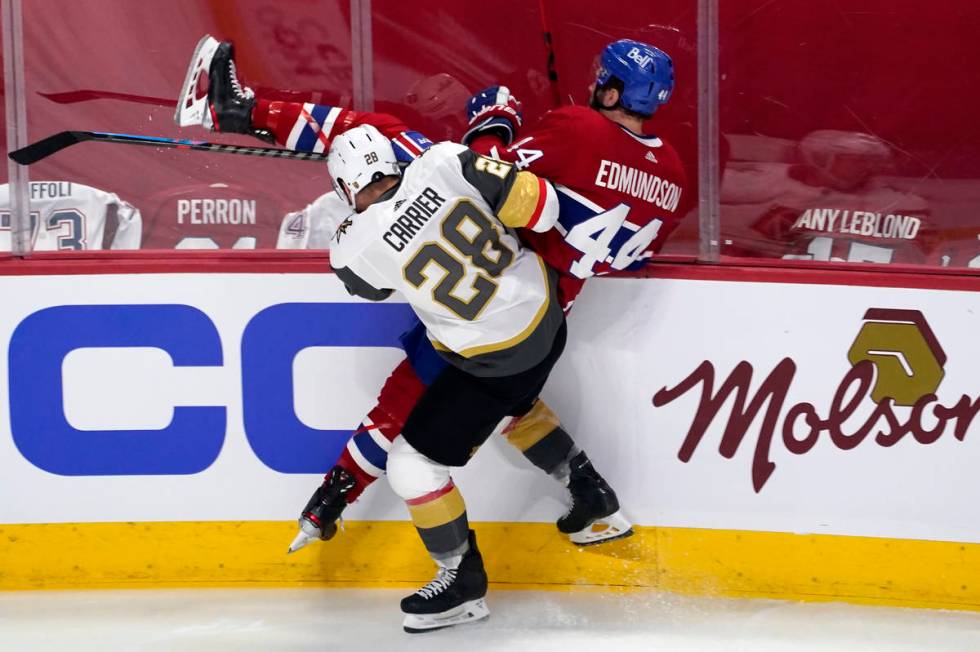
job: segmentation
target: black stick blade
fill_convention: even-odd
[[[9,158],[21,165],[31,165],[61,150],[88,139],[85,132],[69,131],[62,131],[17,150],[8,153]]]

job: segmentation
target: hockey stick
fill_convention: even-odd
[[[323,162],[327,160],[327,155],[322,153],[304,152],[284,149],[218,144],[208,142],[137,135],[84,131],[63,131],[38,141],[8,154],[11,159],[22,165],[30,165],[46,158],[66,148],[81,142],[94,141],[213,152]]]
[[[177,103],[175,99],[153,97],[106,91],[92,90],[77,90],[55,93],[49,93],[37,92],[44,98],[59,104],[70,104],[95,100],[107,99],[161,106],[175,107]]]

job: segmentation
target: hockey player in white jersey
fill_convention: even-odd
[[[565,344],[565,319],[556,295],[555,273],[532,251],[523,247],[507,229],[518,226],[546,232],[558,218],[558,200],[551,184],[510,164],[479,156],[463,146],[448,142],[435,145],[400,173],[390,141],[372,126],[362,126],[336,137],[329,151],[328,165],[337,192],[358,213],[339,225],[331,249],[331,265],[352,294],[378,301],[400,290],[425,325],[434,347],[449,363],[427,387],[388,452],[387,470],[390,486],[405,502],[423,542],[440,569],[434,580],[401,602],[406,632],[420,632],[485,618],[487,579],[462,498],[449,473],[452,466],[463,466],[503,419],[529,413]]]
[[[320,196],[300,211],[290,212],[283,217],[278,234],[276,248],[292,250],[315,249],[328,249],[338,226],[354,212],[351,208],[336,192],[331,191]]]
[[[82,184],[66,181],[31,181],[29,185],[29,212],[31,224],[31,251],[123,249],[139,249],[142,235],[142,218],[139,210],[115,194]],[[0,186],[0,251],[11,251],[12,225],[8,183]]]
[[[432,145],[431,141],[392,115],[347,110],[343,108],[258,98],[238,80],[231,43],[220,43],[208,35],[199,42],[191,60],[174,120],[181,126],[199,125],[216,131],[250,134],[264,139],[272,135],[281,146],[325,152],[333,138],[355,126],[372,123],[389,139],[399,160],[407,166]],[[404,333],[401,340],[408,357],[397,365],[382,386],[377,401],[353,433],[338,460],[303,509],[300,520],[301,533],[289,548],[292,553],[313,540],[333,538],[341,512],[377,479],[385,474],[387,452],[426,387],[447,363],[433,349],[421,324]],[[539,400],[527,415],[508,424],[502,434],[529,462],[569,490],[570,509],[556,521],[557,529],[577,545],[591,545],[632,535],[631,524],[620,511],[617,496],[544,401]],[[337,206],[334,192],[297,213],[289,214],[280,229],[278,248],[324,248],[336,227],[348,217],[350,208],[332,212]],[[566,267],[582,256],[560,237],[547,239],[552,232],[538,234],[523,228],[519,237],[548,240],[551,244],[538,250],[544,260],[558,262],[559,294],[569,303],[584,281],[568,275]],[[492,133],[503,126],[499,117],[507,115],[519,125],[518,103],[501,86],[496,93],[475,95],[467,109]],[[660,85],[649,83],[652,70],[630,82],[647,99],[662,95]],[[568,134],[580,133],[570,122],[548,137],[565,147]],[[592,186],[593,176],[586,178],[584,174],[573,187]],[[567,177],[560,162],[548,171]],[[572,222],[587,217],[572,206]],[[555,162],[579,160],[559,153]],[[484,107],[488,101],[507,106]],[[635,139],[617,131],[616,138]],[[491,113],[498,118],[484,124]]]

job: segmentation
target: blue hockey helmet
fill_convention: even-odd
[[[620,102],[621,106],[630,111],[647,116],[655,112],[658,107],[668,101],[674,88],[674,75],[672,59],[663,51],[653,46],[634,40],[623,39],[609,44],[602,52],[596,79],[596,88],[604,87],[613,78],[618,79],[623,85]]]

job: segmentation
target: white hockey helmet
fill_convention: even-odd
[[[370,184],[386,176],[400,176],[400,170],[390,141],[375,126],[365,125],[350,129],[333,139],[328,155],[327,164],[336,191],[353,209],[357,194]]]

